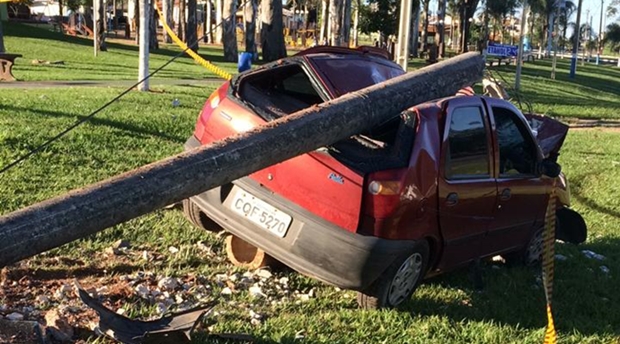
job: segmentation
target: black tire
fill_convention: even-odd
[[[211,219],[195,204],[189,199],[182,200],[183,206],[183,211],[184,215],[191,223],[200,228],[208,231],[216,233],[222,231],[222,227],[215,222]]]
[[[528,241],[527,245],[522,249],[518,251],[507,254],[504,257],[508,265],[513,266],[523,265],[528,266],[533,266],[540,265],[542,261],[543,245],[543,238],[544,228],[541,228],[533,232],[533,233]]]
[[[410,299],[412,295],[422,281],[427,270],[429,259],[429,246],[427,241],[423,240],[416,243],[408,253],[401,256],[394,261],[386,270],[370,287],[363,291],[358,292],[357,299],[358,304],[361,308],[368,309],[393,308],[398,307]],[[413,268],[413,275],[408,275],[406,271],[409,267]],[[397,279],[403,277],[403,273],[405,278],[400,281]],[[400,287],[396,285],[400,283]]]

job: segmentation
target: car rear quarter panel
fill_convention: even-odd
[[[374,235],[382,238],[400,240],[412,240],[429,239],[434,259],[441,250],[438,244],[441,242],[439,233],[437,211],[437,178],[439,166],[440,148],[440,134],[441,106],[435,102],[419,106],[414,109],[418,118],[415,138],[409,165],[406,171],[402,176],[404,188],[400,194],[399,206],[388,217],[376,219]],[[382,210],[372,208],[376,204],[371,203],[366,205],[370,211],[376,213]]]

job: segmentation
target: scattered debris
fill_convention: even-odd
[[[609,274],[610,271],[608,267],[603,265],[599,267],[602,272],[606,274]]]
[[[606,259],[606,257],[589,250],[582,250],[582,252],[587,258],[594,259],[601,261]]]
[[[172,102],[172,106],[174,107],[178,107],[180,104],[180,100],[175,98]]]
[[[171,246],[170,246],[168,250],[169,250],[170,253],[175,254],[179,252],[179,249],[177,247]]]
[[[556,254],[555,257],[556,260],[561,261],[565,261],[569,258],[561,254]]]
[[[232,295],[232,290],[228,287],[226,287],[222,289],[220,293],[222,295]]]
[[[170,277],[165,277],[158,281],[158,287],[163,290],[171,291],[177,288],[178,284],[178,283],[177,279]]]
[[[56,340],[62,342],[71,341],[74,334],[73,328],[69,324],[66,318],[60,313],[58,309],[48,311],[45,315],[46,327],[47,334]]]
[[[39,323],[35,321],[21,321],[0,319],[0,343],[9,343],[32,344],[44,344],[43,331]]]
[[[13,321],[20,321],[24,319],[24,315],[20,313],[14,312],[7,315],[6,314],[6,319]]]
[[[31,61],[32,66],[33,65],[64,65],[65,63],[64,61],[60,60],[52,61],[35,59]]]

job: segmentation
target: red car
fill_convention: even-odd
[[[533,118],[538,128],[536,134],[519,110],[508,101],[478,96],[456,96],[422,104],[394,116],[391,120],[365,133],[269,167],[233,182],[198,195],[184,202],[185,210],[193,222],[206,228],[210,219],[234,235],[259,248],[295,270],[341,288],[359,290],[359,304],[368,308],[397,306],[408,299],[424,277],[450,270],[480,258],[503,254],[518,257],[528,263],[538,260],[541,254],[543,220],[553,181],[560,171],[555,159],[566,134],[566,126],[547,118]],[[186,143],[187,149],[210,143],[308,107],[403,74],[402,69],[377,50],[321,47],[313,49],[242,74],[221,86],[207,101],[198,119],[194,134]],[[559,193],[558,212],[560,238],[574,242],[585,241],[585,224],[578,214],[567,208],[569,204],[566,178],[561,174],[558,178]]]

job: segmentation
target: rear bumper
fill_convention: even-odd
[[[324,220],[265,188],[246,176],[230,184],[215,188],[191,198],[208,216],[228,231],[255,246],[260,248],[278,260],[299,272],[330,284],[347,289],[362,290],[375,281],[396,258],[409,251],[413,245],[413,241],[395,240],[388,240],[352,233]],[[232,197],[239,188],[251,194],[290,215],[293,219],[286,235],[281,238],[259,227],[249,220],[231,210]],[[187,150],[201,145],[195,137],[191,137],[185,144]]]

